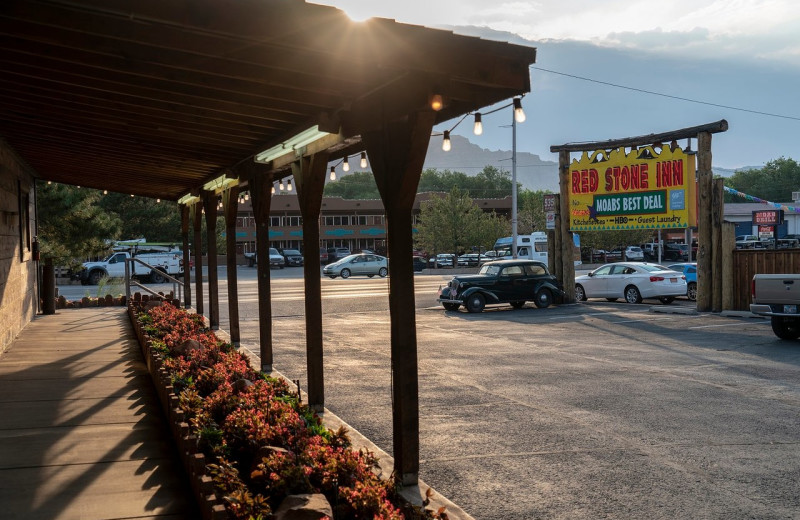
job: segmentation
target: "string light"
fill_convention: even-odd
[[[280,191],[284,191],[284,187],[283,180],[282,177],[279,182],[279,189]]]
[[[275,185],[274,182],[271,188],[271,194],[273,194],[274,195],[276,191]]]
[[[106,191],[105,189],[103,192],[104,195],[107,195],[108,193],[107,189]]]
[[[368,162],[367,164],[367,159],[366,152],[362,151],[360,155],[360,167],[363,169],[367,168]]]
[[[520,98],[513,98],[514,116],[517,123],[523,123],[526,119],[526,117],[522,107]]]
[[[159,199],[158,197],[156,200],[157,203],[160,203],[161,201],[160,197]]]
[[[442,150],[446,152],[451,150],[451,148],[450,131],[445,130],[442,145]]]
[[[290,177],[287,181],[287,191],[290,192],[293,190],[291,179]]]
[[[48,181],[47,184],[50,185],[52,184],[52,181]]]
[[[474,114],[474,135],[482,135],[483,131],[482,120],[482,116],[480,112],[478,112]]]
[[[244,194],[244,200],[247,201],[248,201],[250,197],[249,195],[249,191],[246,191]]]
[[[350,158],[346,157],[345,156],[342,168],[344,172],[348,172],[350,170],[349,159]]]
[[[443,99],[441,95],[439,94],[434,94],[431,98],[430,107],[435,111],[440,111],[443,107]]]
[[[330,169],[330,173],[329,177],[331,181],[335,181],[336,179],[336,177],[335,166],[331,166]]]

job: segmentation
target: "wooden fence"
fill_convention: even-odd
[[[756,274],[771,274],[800,273],[800,250],[796,249],[786,250],[737,250],[733,250],[733,260],[734,310],[749,310],[751,285],[752,278]]]

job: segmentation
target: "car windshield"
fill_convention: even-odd
[[[642,250],[641,248],[637,247],[629,247],[628,250],[634,252],[641,252]]]
[[[286,249],[285,251],[284,249],[284,254],[289,255],[300,255],[300,252],[297,250]]]
[[[491,265],[487,264],[488,265],[484,265],[479,271],[479,274],[488,275],[497,275],[500,269],[499,267],[495,265]]]

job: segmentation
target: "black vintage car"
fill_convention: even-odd
[[[445,310],[456,311],[462,304],[470,312],[481,312],[487,304],[510,304],[515,308],[520,308],[528,301],[533,301],[537,307],[544,308],[563,297],[563,292],[557,279],[550,274],[545,264],[534,260],[517,259],[513,260],[499,260],[484,264],[476,275],[456,275],[445,287],[440,287],[437,301],[441,302]]]

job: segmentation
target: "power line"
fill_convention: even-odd
[[[790,116],[771,113],[732,106],[697,100],[633,87],[626,86],[594,79],[542,68],[535,66],[531,66],[531,68],[550,73],[590,82],[643,93],[684,101],[699,104],[711,106],[761,115],[798,121],[800,121],[800,117]]]

